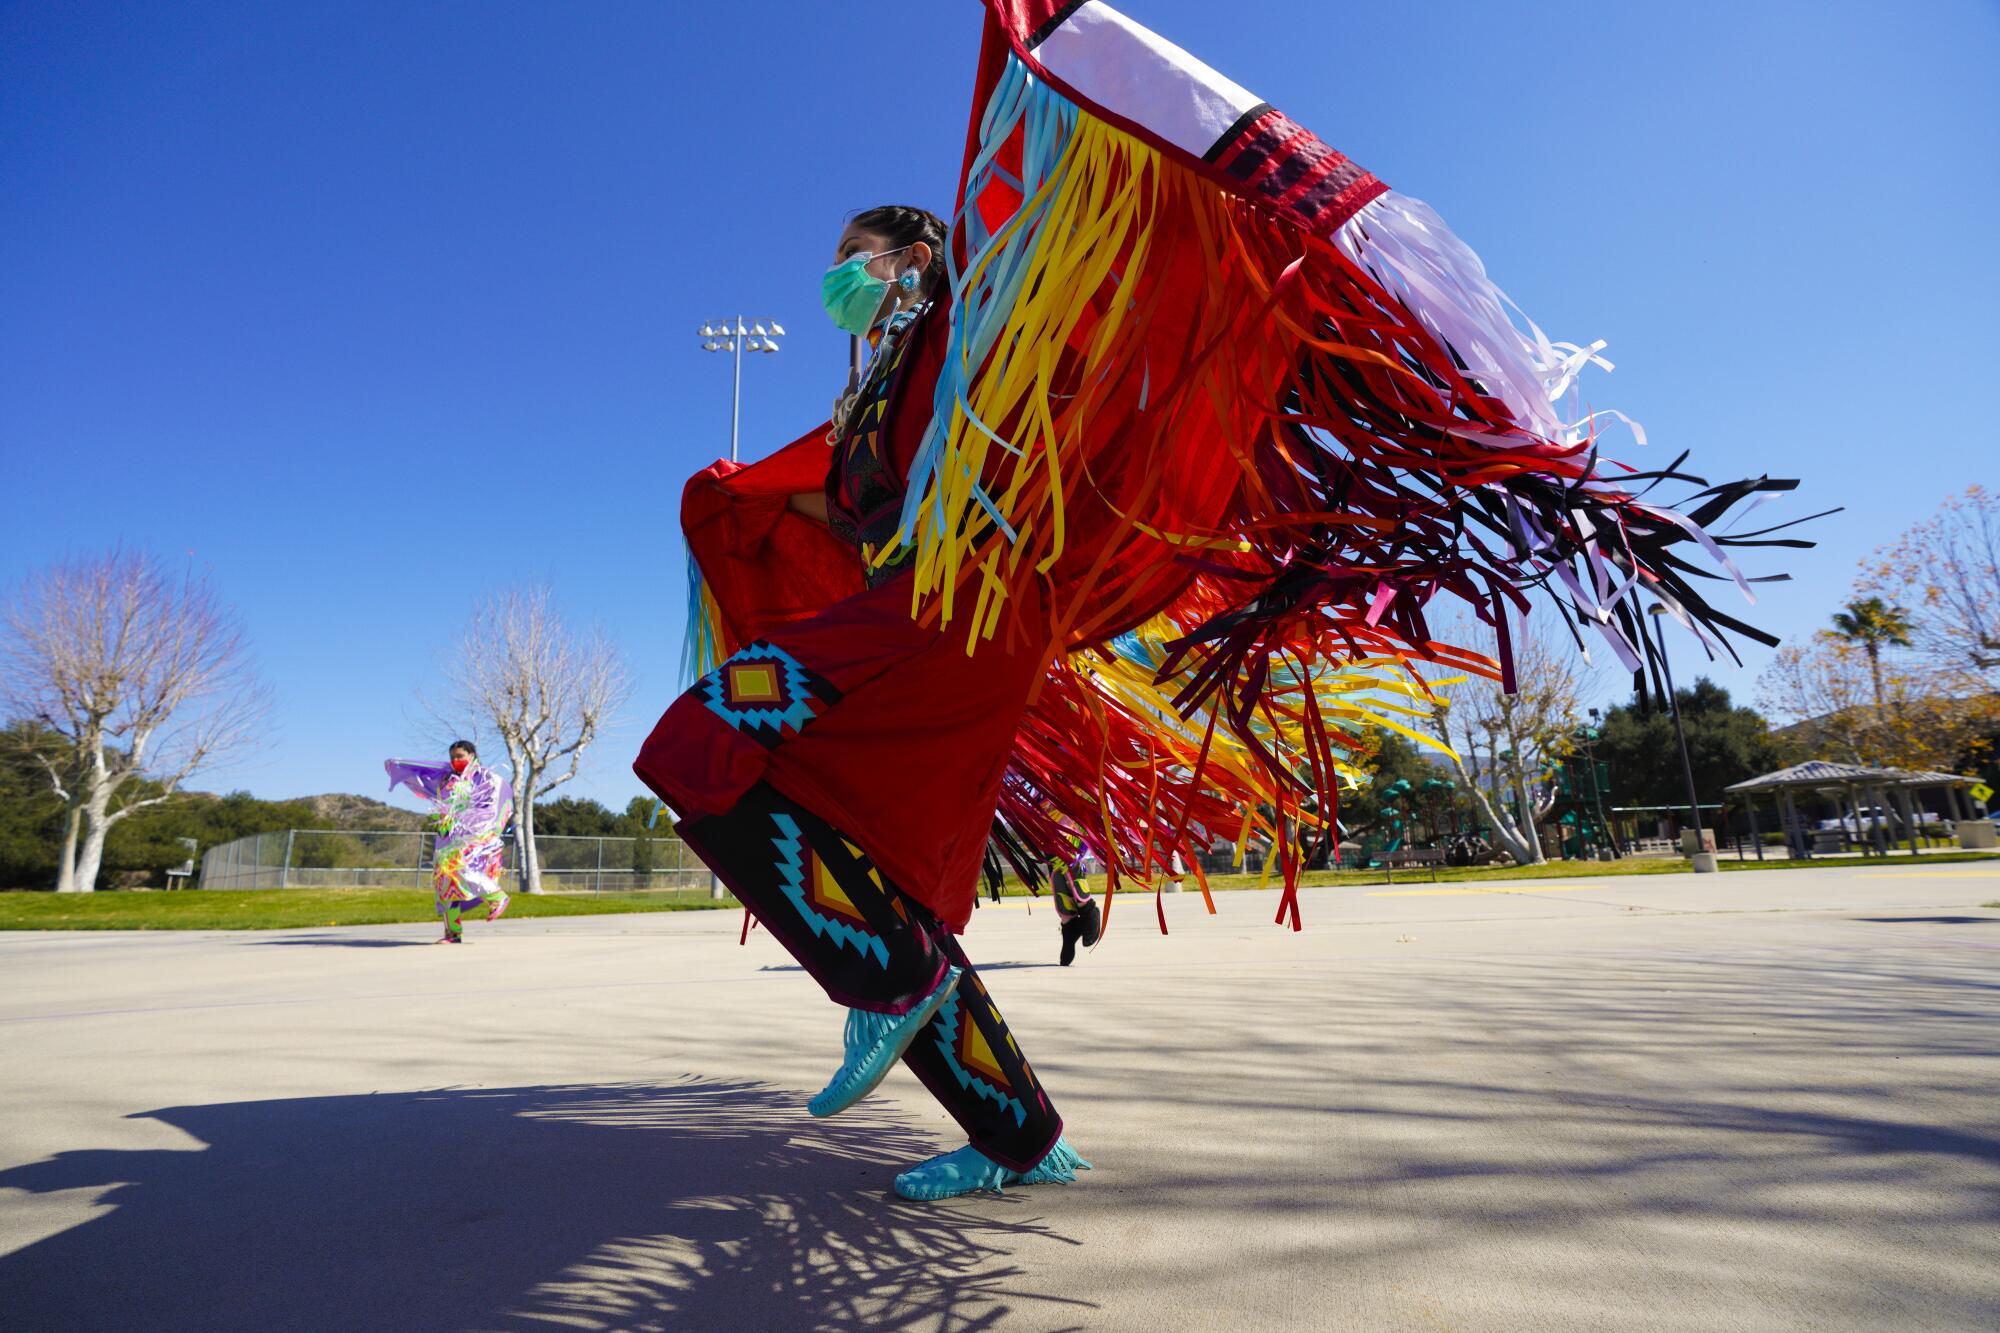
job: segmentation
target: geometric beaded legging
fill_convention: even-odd
[[[907,1049],[904,1061],[986,1156],[1014,1170],[1029,1171],[1044,1157],[1062,1131],[1062,1123],[979,978],[951,934],[927,909],[898,890],[837,828],[760,782],[727,813],[681,821],[677,831],[836,1004],[890,1014],[904,1013],[933,991],[949,965],[963,969],[956,991]]]

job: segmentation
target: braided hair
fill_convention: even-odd
[[[860,211],[849,219],[850,224],[881,236],[890,242],[890,248],[900,248],[922,242],[930,248],[931,258],[921,276],[925,291],[929,292],[944,278],[945,270],[946,226],[938,216],[920,208],[902,205],[883,205]]]

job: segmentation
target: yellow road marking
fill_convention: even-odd
[[[1409,890],[1390,890],[1370,892],[1364,896],[1447,896],[1493,894],[1518,894],[1595,890],[1597,884],[1501,888],[1459,887]]]
[[[1861,877],[1906,877],[1941,878],[1991,878],[2000,877],[2000,869],[1941,870],[1930,870],[1866,871],[1861,872]]]

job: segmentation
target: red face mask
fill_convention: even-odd
[[[471,761],[467,758],[461,757],[455,757],[450,760],[450,766],[455,774],[462,774],[469,765]]]

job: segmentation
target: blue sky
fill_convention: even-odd
[[[981,10],[970,0],[863,3],[212,3],[0,4],[0,417],[9,527],[0,534],[0,581],[57,556],[122,542],[201,562],[243,613],[278,704],[267,746],[202,784],[278,795],[382,789],[380,760],[435,739],[416,700],[475,597],[513,580],[548,580],[575,619],[604,623],[635,666],[635,699],[572,791],[619,805],[638,791],[628,757],[676,688],[682,583],[675,509],[682,479],[728,448],[729,365],[700,351],[694,328],[715,315],[775,316],[792,332],[783,352],[746,363],[745,452],[762,453],[820,419],[843,374],[843,341],[816,307],[818,280],[844,213],[882,201],[948,206],[961,153]],[[1555,337],[1606,338],[1619,369],[1590,394],[1643,420],[1656,462],[1687,446],[1710,475],[1792,474],[1808,484],[1789,512],[1844,505],[1751,617],[1781,633],[1809,632],[1843,599],[1860,558],[1985,472],[2000,290],[2000,6],[1965,0],[1898,6],[1854,3],[1341,5],[1126,0],[1130,11],[1450,219],[1512,295]],[[1764,652],[1716,677],[1747,695]],[[1677,674],[1696,674],[1693,643],[1676,641]]]

